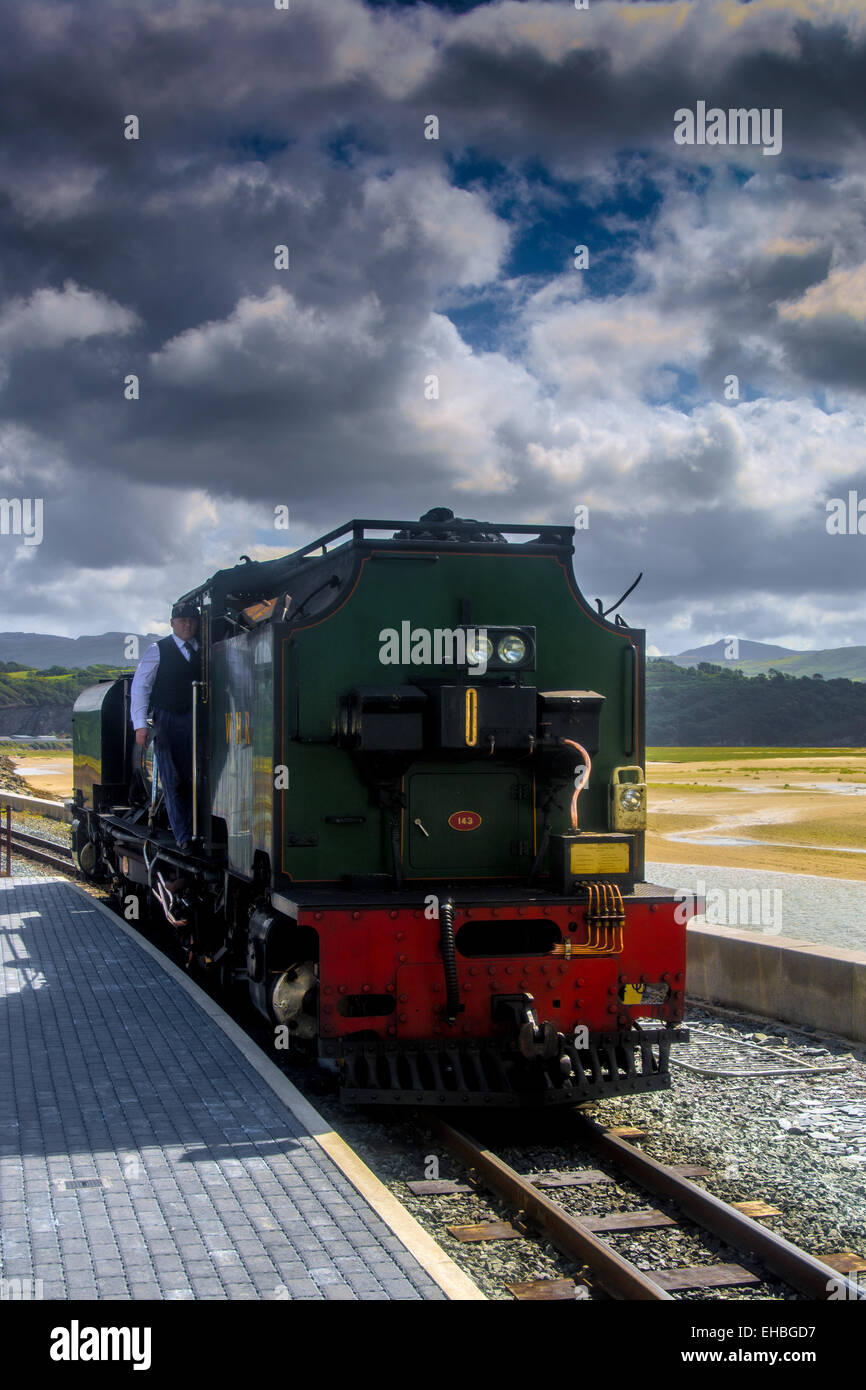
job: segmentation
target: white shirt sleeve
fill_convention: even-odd
[[[159,646],[153,642],[146,650],[139,662],[133,677],[130,696],[130,710],[131,722],[134,729],[145,728],[147,721],[147,712],[153,687],[158,669],[160,657]]]

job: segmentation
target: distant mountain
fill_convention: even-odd
[[[772,668],[793,676],[812,676],[819,673],[824,679],[844,678],[861,681],[866,679],[866,645],[811,651],[800,651],[744,639],[739,639],[737,659],[725,656],[729,644],[723,638],[714,643],[662,658],[682,667],[694,667],[703,661],[715,664],[727,669],[740,669],[747,675],[767,674]]]
[[[85,668],[93,665],[134,666],[138,658],[126,656],[129,636],[137,636],[139,657],[151,642],[159,640],[157,636],[111,632],[74,638],[50,634],[15,632],[0,633],[0,662],[13,661],[36,670],[47,669],[57,665],[66,668]]]
[[[725,656],[729,643],[720,638],[717,642],[683,652],[666,658],[680,665],[689,666],[705,661],[735,665],[744,660],[770,661],[780,657],[794,656],[801,654],[787,648],[746,639],[738,639],[738,656],[735,661]]]

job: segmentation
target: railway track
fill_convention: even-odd
[[[604,1173],[585,1169],[551,1179],[523,1177],[477,1139],[434,1116],[427,1125],[468,1169],[470,1182],[493,1189],[516,1211],[512,1222],[481,1223],[475,1227],[448,1227],[459,1240],[495,1239],[530,1234],[533,1227],[541,1227],[559,1249],[589,1271],[589,1281],[614,1299],[672,1301],[675,1291],[762,1283],[761,1275],[738,1265],[702,1265],[685,1269],[643,1270],[614,1250],[604,1236],[679,1225],[677,1220],[654,1209],[581,1217],[566,1210],[543,1190],[608,1180]],[[673,1202],[682,1216],[742,1254],[745,1258],[807,1298],[818,1301],[834,1296],[866,1300],[866,1290],[846,1279],[843,1273],[766,1228],[746,1212],[709,1194],[681,1172],[650,1157],[614,1131],[604,1129],[578,1113],[576,1137],[583,1148],[607,1162],[649,1193]],[[587,1297],[590,1290],[580,1280],[541,1280],[508,1288],[520,1298],[553,1299]],[[410,1183],[415,1194],[468,1190],[459,1184]],[[768,1215],[773,1209],[758,1202],[739,1205]]]
[[[67,874],[78,875],[78,870],[73,860],[72,851],[61,844],[49,838],[22,831],[13,826],[10,841],[12,853],[21,855]]]

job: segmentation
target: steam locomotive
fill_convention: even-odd
[[[572,576],[573,527],[464,521],[443,507],[415,522],[355,520],[281,559],[224,568],[182,597],[201,608],[202,679],[193,688],[195,850],[181,853],[169,831],[155,764],[136,746],[129,717],[130,675],[89,687],[74,706],[74,856],[84,874],[112,882],[120,905],[166,916],[193,966],[243,988],[274,1030],[339,1075],[341,1097],[348,1102],[424,1105],[547,1106],[667,1087],[670,1045],[683,1039],[686,910],[671,892],[644,881],[644,633],[592,609]]]

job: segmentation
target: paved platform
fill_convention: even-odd
[[[481,1297],[479,1293],[275,1067],[200,989],[104,907],[67,880],[0,879],[0,1057],[0,1196],[0,1276],[6,1280],[41,1281],[33,1291],[46,1299],[209,1299],[412,1300]]]

